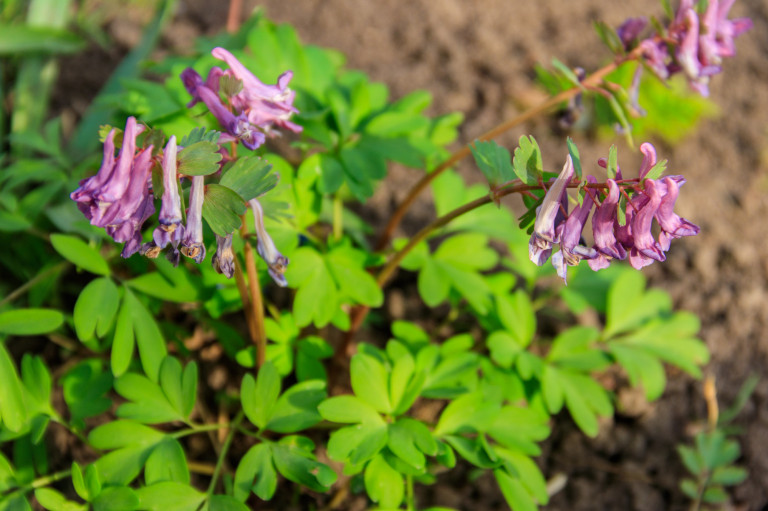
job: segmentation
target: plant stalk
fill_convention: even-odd
[[[622,59],[613,62],[589,75],[582,83],[582,87],[576,87],[563,91],[513,118],[503,122],[475,139],[481,141],[488,141],[541,114],[550,110],[562,102],[567,101],[581,92],[584,88],[597,86],[604,77],[615,70],[622,64],[635,58],[630,54]],[[438,165],[432,172],[425,174],[422,178],[410,191],[403,201],[394,212],[379,238],[374,249],[378,251],[383,250],[388,244],[402,219],[421,192],[436,178],[443,172],[471,154],[469,143],[456,151],[447,159]]]
[[[235,434],[244,417],[244,413],[241,409],[230,424],[230,429],[224,442],[213,472],[212,478],[207,493],[209,497],[212,495],[215,489],[229,449],[233,440]]]

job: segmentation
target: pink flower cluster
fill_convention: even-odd
[[[216,67],[212,68],[205,81],[194,69],[188,68],[182,72],[181,77],[184,84],[193,99],[187,106],[191,107],[202,100],[227,132],[220,137],[220,142],[240,141],[249,149],[254,150],[264,143],[267,135],[273,136],[277,134],[275,128],[285,129],[298,133],[302,131],[302,127],[290,121],[290,117],[299,111],[292,105],[296,94],[287,86],[293,76],[291,71],[287,71],[279,76],[276,85],[265,85],[255,76],[226,49],[218,47],[212,50],[212,55],[228,64],[230,68],[226,71]],[[242,82],[242,90],[228,97],[229,107],[223,103],[220,96],[221,77],[230,77]]]
[[[562,171],[549,188],[538,211],[529,245],[529,258],[540,267],[550,256],[559,276],[566,280],[568,266],[575,266],[584,258],[594,271],[607,267],[613,259],[628,260],[634,268],[639,269],[656,261],[664,261],[672,239],[699,234],[699,227],[673,213],[680,186],[686,182],[682,176],[669,176],[657,179],[646,178],[657,162],[656,151],[650,143],[643,143],[640,148],[643,156],[638,179],[623,181],[620,168],[615,179],[609,179],[602,185],[592,176],[587,176],[588,184],[583,202],[568,215],[568,186],[573,185],[574,167],[569,155]],[[594,243],[590,248],[582,243],[582,233],[593,207],[592,227]],[[629,197],[624,210],[625,222],[619,220],[618,210],[622,193]],[[658,239],[654,238],[652,231],[654,219],[660,228]],[[559,244],[560,250],[552,256],[553,244]],[[600,159],[597,163],[606,168],[606,159]]]
[[[648,66],[660,79],[664,80],[679,72],[684,73],[692,87],[703,96],[709,96],[709,78],[722,71],[721,65],[723,57],[731,57],[735,55],[734,39],[752,27],[752,22],[749,18],[727,19],[728,13],[735,0],[709,0],[706,11],[700,16],[693,0],[682,0],[679,7],[665,34],[656,34],[641,41],[638,46],[642,58]],[[647,22],[642,18],[630,18],[619,28],[618,33],[625,45],[629,45],[639,34]]]

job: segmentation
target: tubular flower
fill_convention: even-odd
[[[159,215],[159,226],[153,231],[153,241],[160,249],[164,248],[170,243],[177,246],[182,237],[183,232],[180,195],[178,190],[177,173],[177,150],[176,137],[172,136],[166,146],[162,163],[163,179],[163,188],[162,203]]]
[[[181,241],[181,253],[185,256],[195,260],[199,265],[205,258],[206,249],[203,240],[202,215],[202,209],[204,198],[204,176],[193,176],[189,199],[189,206],[187,216],[187,224],[184,231],[184,235]]]
[[[234,255],[232,248],[233,235],[231,233],[225,237],[222,237],[216,234],[217,245],[217,249],[212,259],[212,266],[217,273],[223,274],[228,278],[233,278],[235,267]]]
[[[572,171],[564,170],[550,189],[537,213],[534,229],[529,245],[529,256],[534,263],[540,265],[552,254],[552,244],[560,243],[560,250],[552,256],[552,261],[560,277],[566,282],[567,267],[576,265],[583,259],[587,259],[590,267],[595,271],[608,267],[613,259],[627,259],[634,268],[639,269],[656,261],[664,261],[672,239],[699,234],[699,227],[673,213],[674,206],[679,194],[679,188],[686,180],[681,176],[669,176],[655,180],[646,177],[657,161],[656,149],[650,144],[646,143],[640,146],[643,158],[639,171],[640,178],[624,181],[619,170],[616,180],[608,179],[604,185],[605,191],[598,191],[595,197],[592,191],[601,189],[593,176],[586,176],[591,186],[586,191],[590,195],[563,220],[556,220],[553,211],[559,211],[560,202],[567,197],[565,190],[570,182]],[[602,200],[595,210],[592,220],[594,244],[591,248],[586,247],[580,239],[590,212],[601,195]],[[625,222],[619,222],[618,210],[622,194],[628,197],[624,212]],[[657,241],[652,232],[654,219],[660,228],[660,234]],[[607,161],[602,158],[597,163],[603,167],[607,167]]]
[[[590,198],[585,197],[582,204],[576,207],[565,222],[562,231],[560,238],[560,251],[556,253],[552,256],[552,263],[560,277],[567,283],[567,266],[573,266],[578,265],[582,258],[589,259],[595,259],[598,255],[597,251],[593,248],[589,248],[580,244],[581,237],[584,226],[594,204]],[[590,182],[596,182],[596,180],[591,176]]]
[[[552,244],[559,242],[557,227],[562,225],[564,218],[562,214],[561,207],[566,197],[565,190],[573,175],[574,171],[572,158],[568,155],[563,169],[547,192],[542,203],[537,212],[533,233],[529,243],[529,259],[540,267],[548,259],[551,253]]]
[[[248,202],[253,212],[255,228],[258,240],[257,250],[262,259],[266,262],[270,276],[279,286],[283,287],[287,286],[287,281],[284,276],[289,260],[278,251],[273,241],[265,229],[263,209],[257,199],[253,199]]]

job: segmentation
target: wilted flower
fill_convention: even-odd
[[[581,205],[576,207],[565,222],[560,237],[560,251],[556,253],[552,256],[552,263],[560,277],[567,282],[567,266],[573,266],[578,265],[582,258],[589,259],[597,258],[598,254],[594,248],[590,248],[580,244],[581,237],[584,226],[594,204],[589,197],[585,197]],[[591,182],[597,182],[592,176],[589,176]]]
[[[258,240],[257,249],[258,253],[267,264],[270,275],[275,282],[282,287],[287,286],[287,282],[284,276],[289,260],[278,251],[273,241],[267,232],[264,225],[264,214],[261,206],[257,199],[253,199],[248,202],[253,212],[255,228]]]
[[[212,266],[217,273],[224,274],[227,278],[231,278],[234,274],[235,268],[234,254],[232,250],[233,235],[231,233],[224,237],[216,235],[217,245],[217,249],[212,259]]]

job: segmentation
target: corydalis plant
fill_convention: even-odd
[[[144,139],[145,147],[141,147],[138,137],[147,129],[131,117],[127,120],[118,157],[114,155],[117,129],[112,128],[105,139],[103,164],[96,175],[82,181],[71,197],[93,225],[105,228],[116,242],[126,243],[121,255],[127,258],[137,252],[153,259],[168,247],[167,258],[177,266],[181,254],[200,264],[207,256],[203,236],[203,219],[207,222],[216,235],[217,249],[212,259],[214,269],[230,278],[235,274],[235,260],[232,245],[233,234],[241,225],[241,218],[247,207],[253,209],[259,253],[266,262],[271,276],[281,286],[287,285],[284,275],[289,261],[276,248],[264,225],[262,208],[257,198],[275,186],[278,176],[268,174],[269,168],[261,159],[249,157],[236,158],[234,144],[228,152],[223,144],[242,142],[247,149],[255,149],[263,143],[266,135],[276,136],[278,127],[298,132],[302,129],[288,118],[297,111],[292,105],[295,93],[286,87],[292,72],[283,73],[275,86],[264,85],[227,51],[217,47],[212,54],[230,64],[231,70],[212,69],[205,83],[191,67],[180,75],[193,99],[189,107],[203,100],[227,133],[194,131],[178,145],[173,135],[158,156],[153,156],[153,146],[147,140],[162,141],[162,133],[150,132]],[[142,226],[155,213],[154,196],[162,197],[158,223],[150,241],[142,244]],[[180,183],[190,181],[186,224],[182,224]],[[159,167],[162,177],[153,185],[152,170]],[[219,178],[217,183],[206,183],[206,176]],[[221,100],[220,91],[225,94],[227,105]]]
[[[585,184],[575,180],[572,156],[568,156],[563,170],[549,187],[541,205],[538,209],[533,231],[529,244],[529,257],[536,265],[541,265],[549,258],[554,244],[559,244],[560,250],[551,257],[559,276],[567,281],[567,267],[577,265],[584,258],[594,271],[610,266],[611,260],[628,260],[634,268],[639,269],[656,261],[664,261],[672,239],[699,234],[699,227],[673,213],[680,186],[686,182],[682,176],[661,177],[667,161],[657,162],[656,150],[649,142],[640,146],[643,157],[637,179],[623,179],[613,151],[609,159],[600,159],[597,164],[607,169],[609,177],[605,183],[598,183],[594,176],[587,176]],[[581,186],[581,202],[569,215],[567,187]],[[592,227],[594,243],[590,248],[582,243],[582,232],[593,209]],[[658,239],[654,238],[652,231],[654,219],[660,228]]]

